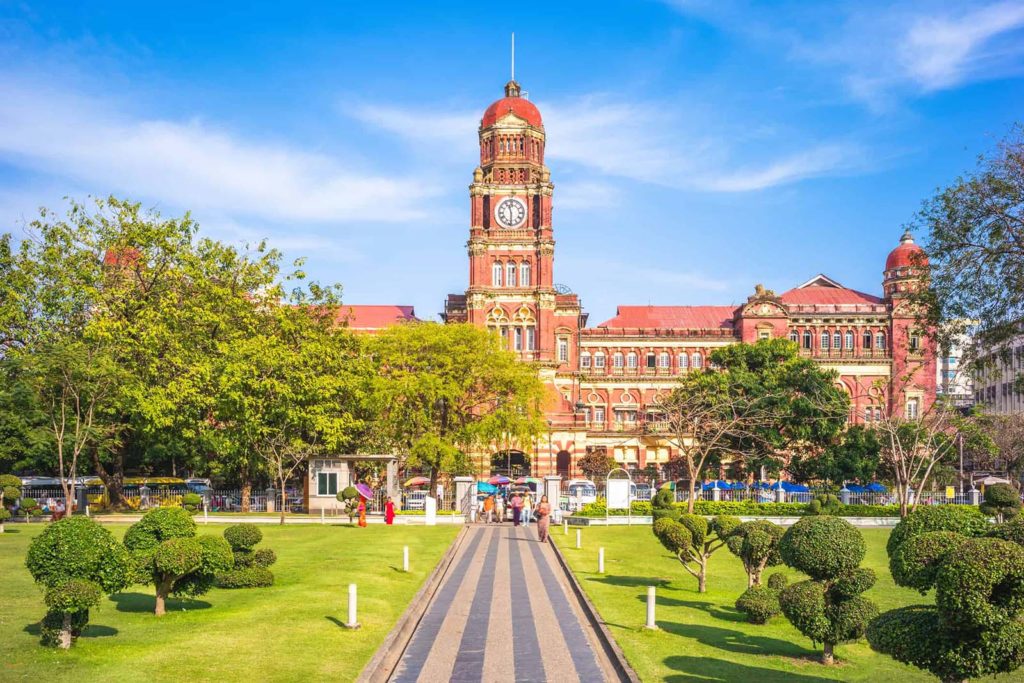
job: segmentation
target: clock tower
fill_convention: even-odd
[[[537,361],[550,368],[568,372],[575,367],[580,319],[579,299],[553,283],[554,239],[552,229],[552,185],[549,169],[544,165],[545,133],[540,110],[523,95],[519,84],[511,79],[505,86],[505,96],[486,108],[479,126],[480,161],[469,187],[470,227],[467,245],[469,260],[469,287],[464,294],[450,294],[445,305],[445,320],[453,322],[467,322],[492,329],[502,337],[503,344],[525,360]]]

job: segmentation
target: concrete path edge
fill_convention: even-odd
[[[422,586],[362,671],[356,681],[358,683],[383,683],[388,681],[401,659],[418,625],[438,588],[439,588],[468,532],[468,527],[464,526],[427,578]]]
[[[597,636],[601,646],[614,668],[621,681],[631,683],[640,683],[640,679],[629,663],[621,649],[601,618],[596,608],[586,594],[575,575],[570,568],[557,545],[549,535],[548,541],[575,595],[581,606],[586,617]]]

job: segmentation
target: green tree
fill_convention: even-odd
[[[848,482],[868,483],[873,480],[879,468],[882,444],[877,431],[863,425],[851,425],[840,435],[836,441],[824,447],[820,452],[794,455],[787,470],[799,481],[821,481],[838,488]]]
[[[730,536],[740,524],[740,520],[736,517],[720,515],[709,520],[701,516],[690,514],[681,514],[677,520],[667,516],[658,519],[652,529],[659,542],[676,557],[687,572],[697,579],[699,593],[706,592],[708,561],[713,553],[725,546]]]
[[[26,559],[26,564],[35,581],[43,587],[48,611],[42,622],[42,640],[44,644],[67,649],[87,626],[89,618],[89,610],[99,604],[103,596],[121,591],[131,583],[132,561],[124,546],[104,527],[85,517],[68,517],[49,525],[31,543]]]
[[[754,520],[738,525],[728,537],[726,544],[731,553],[740,558],[748,577],[748,588],[761,585],[761,577],[765,568],[783,563],[778,548],[784,529],[768,520]]]
[[[1019,514],[1021,507],[1020,495],[1015,488],[1008,484],[994,484],[985,487],[984,501],[980,506],[981,512],[987,515],[994,516],[999,523],[1012,520]]]
[[[463,472],[471,467],[467,454],[496,443],[526,445],[544,429],[541,418],[543,389],[535,366],[518,360],[513,353],[502,349],[495,333],[467,324],[410,323],[389,327],[370,341],[369,348],[377,364],[369,392],[369,403],[377,420],[377,438],[405,456],[407,465],[429,469],[433,491],[439,472]]]
[[[610,457],[604,449],[591,449],[582,457],[577,462],[577,467],[583,472],[584,476],[591,480],[600,480],[605,478],[608,474],[616,465],[614,459]]]
[[[21,495],[21,479],[13,475],[4,474],[0,476],[0,534],[4,533],[4,522],[12,515],[8,507],[14,504]]]
[[[231,547],[225,539],[211,536],[197,536],[196,524],[189,513],[181,508],[158,508],[148,512],[125,532],[124,544],[133,554],[140,571],[156,589],[155,615],[162,616],[166,613],[166,598],[172,594],[194,597],[206,593],[214,584],[216,575],[232,569],[234,562]]]

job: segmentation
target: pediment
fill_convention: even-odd
[[[796,289],[800,289],[813,286],[834,288],[841,289],[845,289],[845,287],[836,281],[823,274],[818,274],[818,275],[806,282],[798,286]]]

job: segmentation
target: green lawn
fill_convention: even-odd
[[[835,649],[839,663],[829,669],[813,661],[821,653],[781,615],[762,626],[750,624],[732,605],[747,586],[741,561],[723,548],[711,558],[707,594],[697,593],[696,582],[658,542],[648,527],[595,527],[582,529],[582,549],[575,550],[575,531],[556,528],[552,536],[642,681],[753,681],[757,683],[832,681],[936,681],[930,675],[873,652],[864,641],[840,645]],[[895,586],[888,571],[885,547],[888,529],[861,529],[868,543],[868,554],[862,566],[872,567],[878,575],[877,585],[866,594],[884,611],[899,606],[932,602],[932,598]],[[646,586],[657,586],[657,631],[644,630]],[[605,547],[605,576],[597,573],[598,548]],[[1024,674],[988,679],[995,681],[1023,681]],[[784,567],[791,581],[807,577]]]
[[[154,617],[152,587],[137,586],[113,597],[92,613],[91,626],[70,652],[59,652],[39,646],[37,625],[45,610],[39,592],[23,564],[29,542],[44,526],[8,525],[8,533],[0,536],[0,681],[56,679],[138,681],[221,680],[354,680],[396,621],[458,531],[459,526],[416,527],[373,525],[366,528],[316,525],[260,526],[265,538],[259,547],[274,548],[279,560],[272,568],[277,582],[271,589],[215,590],[195,601],[170,600],[166,617]],[[348,583],[358,584],[360,631],[345,630]],[[401,573],[402,545],[410,546],[411,573]],[[200,533],[220,534],[225,526],[212,524],[200,527]],[[120,537],[126,526],[110,527]]]

